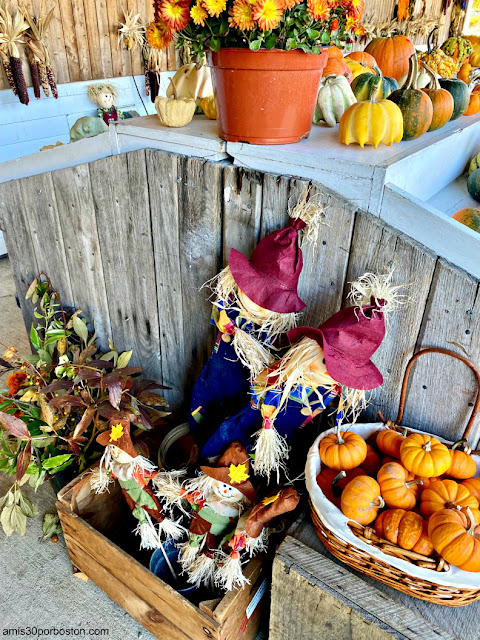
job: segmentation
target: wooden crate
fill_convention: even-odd
[[[202,640],[208,638],[219,640],[251,640],[257,633],[259,627],[263,598],[246,621],[246,611],[265,579],[262,569],[262,558],[258,556],[245,565],[244,573],[251,582],[244,590],[228,592],[223,598],[201,602],[196,606],[156,576],[147,568],[113,542],[109,537],[114,537],[120,523],[132,518],[118,484],[111,485],[109,493],[95,494],[90,489],[88,475],[84,474],[74,480],[58,493],[57,507],[65,538],[67,549],[73,566],[87,576],[118,604],[157,638],[164,640]]]

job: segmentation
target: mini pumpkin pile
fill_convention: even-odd
[[[384,541],[425,557],[436,554],[452,565],[469,572],[480,572],[480,477],[474,477],[477,471],[475,461],[463,440],[449,448],[434,437],[424,433],[401,431],[387,426],[366,441],[358,434],[339,430],[322,438],[319,445],[319,455],[324,466],[317,477],[317,482],[325,497],[339,508],[346,517],[364,526],[372,524],[376,535]]]

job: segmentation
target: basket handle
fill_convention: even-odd
[[[465,363],[473,372],[477,381],[477,394],[473,409],[463,435],[463,439],[467,438],[470,432],[477,414],[480,407],[480,370],[469,360],[465,357],[455,352],[442,348],[430,347],[419,351],[411,358],[407,365],[404,376],[402,386],[398,413],[395,422],[396,426],[401,423],[403,416],[409,376],[414,362],[421,356],[428,353],[439,353],[447,355],[457,359]]]

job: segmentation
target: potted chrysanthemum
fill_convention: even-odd
[[[219,134],[225,140],[236,142],[241,141],[259,144],[281,144],[299,141],[309,134],[322,72],[328,57],[328,47],[332,42],[342,47],[351,34],[357,31],[363,14],[364,0],[194,0],[154,0],[155,18],[147,30],[147,40],[151,46],[160,49],[166,48],[174,39],[177,46],[188,45],[191,51],[200,57],[207,53],[207,63],[211,69],[217,107]]]

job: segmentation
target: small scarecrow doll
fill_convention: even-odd
[[[336,396],[340,396],[339,412],[343,415],[350,411],[354,416],[366,405],[365,392],[379,387],[383,381],[382,375],[370,359],[385,337],[385,316],[402,302],[403,296],[398,294],[399,287],[391,287],[390,282],[392,273],[381,276],[367,274],[352,284],[350,297],[355,306],[343,308],[318,327],[299,327],[289,331],[288,337],[292,345],[281,359],[258,376],[252,385],[252,398],[240,412],[224,421],[203,447],[199,455],[208,458],[215,457],[233,437],[254,454],[254,472],[269,477],[272,472],[285,471],[290,448],[297,449],[305,438],[304,429]]]
[[[308,226],[306,237],[314,242],[323,211],[315,198],[308,199],[307,190],[290,213],[289,225],[270,234],[261,240],[249,259],[235,249],[230,249],[229,264],[208,285],[213,293],[213,309],[211,322],[219,329],[214,350],[196,383],[192,395],[189,425],[197,444],[201,445],[228,414],[238,411],[248,396],[249,382],[275,361],[270,349],[276,350],[279,338],[296,325],[298,314],[306,307],[296,291],[303,266],[302,251],[300,247],[300,232]]]
[[[105,447],[99,466],[92,474],[89,485],[98,493],[106,492],[113,479],[117,479],[123,494],[134,517],[139,521],[135,531],[140,537],[140,548],[153,549],[160,547],[162,533],[166,538],[177,538],[182,534],[183,529],[164,515],[158,499],[149,485],[150,480],[155,477],[157,470],[153,464],[137,452],[130,437],[130,423],[126,421],[115,423],[111,422],[109,430],[102,433],[97,437],[97,442]]]
[[[273,519],[295,509],[300,499],[299,495],[293,487],[279,489],[266,497],[254,507],[242,515],[232,536],[228,542],[224,544],[223,551],[219,556],[214,577],[215,584],[228,591],[236,587],[242,588],[250,582],[242,573],[242,553],[250,559],[257,553],[266,549],[269,532],[269,527]]]
[[[118,92],[116,87],[110,83],[96,83],[98,84],[93,84],[88,87],[88,98],[98,107],[97,112],[98,117],[103,119],[104,123],[108,126],[113,122],[124,119],[125,117],[121,110],[116,107],[114,103],[118,100]]]
[[[198,587],[200,584],[213,585],[216,566],[216,555],[223,545],[226,537],[234,529],[241,514],[247,507],[255,503],[256,496],[249,474],[249,457],[243,446],[237,442],[232,442],[215,466],[202,466],[200,475],[196,479],[187,480],[182,486],[175,477],[168,473],[159,473],[154,481],[157,488],[157,496],[168,501],[166,507],[181,506],[181,500],[188,500],[193,514],[188,533],[188,540],[179,544],[179,561],[190,582]]]

